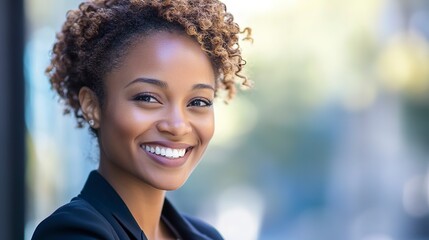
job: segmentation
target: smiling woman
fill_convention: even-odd
[[[214,114],[212,103],[218,91],[223,89],[228,93],[227,101],[234,96],[236,84],[248,85],[247,79],[239,74],[244,64],[238,42],[240,29],[222,3],[216,0],[146,1],[141,0],[127,1],[119,0],[113,1],[93,0],[81,4],[78,10],[70,11],[53,50],[52,62],[47,70],[52,86],[66,103],[66,112],[73,112],[80,128],[87,122],[98,141],[100,150],[99,168],[91,173],[81,193],[70,202],[56,211],[37,227],[32,239],[223,239],[213,227],[197,219],[181,215],[165,197],[166,190],[174,190],[183,185],[199,162],[213,135],[214,129]]]
[[[98,128],[101,152],[101,158],[99,170],[107,179],[116,174],[116,169],[120,167],[122,175],[113,177],[124,179],[131,176],[158,189],[172,190],[181,186],[195,167],[206,148],[213,134],[214,126],[212,102],[214,97],[214,74],[209,60],[198,44],[189,37],[181,34],[165,32],[160,32],[146,38],[134,46],[132,51],[123,58],[123,64],[106,77],[105,81],[106,99],[102,112],[97,105],[97,99],[90,89],[85,87],[80,91],[80,96],[84,117],[96,121],[92,127]],[[182,157],[178,158],[180,150]]]

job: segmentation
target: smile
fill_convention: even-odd
[[[186,153],[186,148],[180,149],[169,148],[161,146],[156,146],[142,145],[142,148],[146,151],[150,153],[168,158],[183,158]]]

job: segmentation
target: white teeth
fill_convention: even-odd
[[[168,148],[157,146],[150,146],[146,145],[142,147],[148,152],[152,153],[153,154],[164,156],[168,158],[178,158],[183,157],[186,153],[186,149],[176,149]]]
[[[164,156],[169,157],[171,157],[169,158],[173,157],[173,152],[171,148],[167,148],[166,151],[166,155]]]
[[[179,153],[177,149],[174,149],[173,152],[173,158],[178,158],[179,157]]]

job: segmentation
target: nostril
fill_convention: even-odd
[[[184,135],[189,133],[192,131],[192,127],[186,122],[182,121],[175,121],[163,120],[165,121],[160,121],[157,125],[158,130],[162,132],[168,133],[175,136]]]

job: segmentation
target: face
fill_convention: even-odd
[[[213,106],[215,81],[213,69],[208,58],[196,42],[187,36],[174,33],[161,32],[137,41],[131,48],[120,66],[107,75],[105,82],[105,89],[106,93],[104,105],[101,109],[97,125],[99,131],[100,155],[100,167],[105,173],[124,178],[132,178],[157,189],[168,190],[176,189],[184,183],[200,160],[214,132],[214,119]]]

